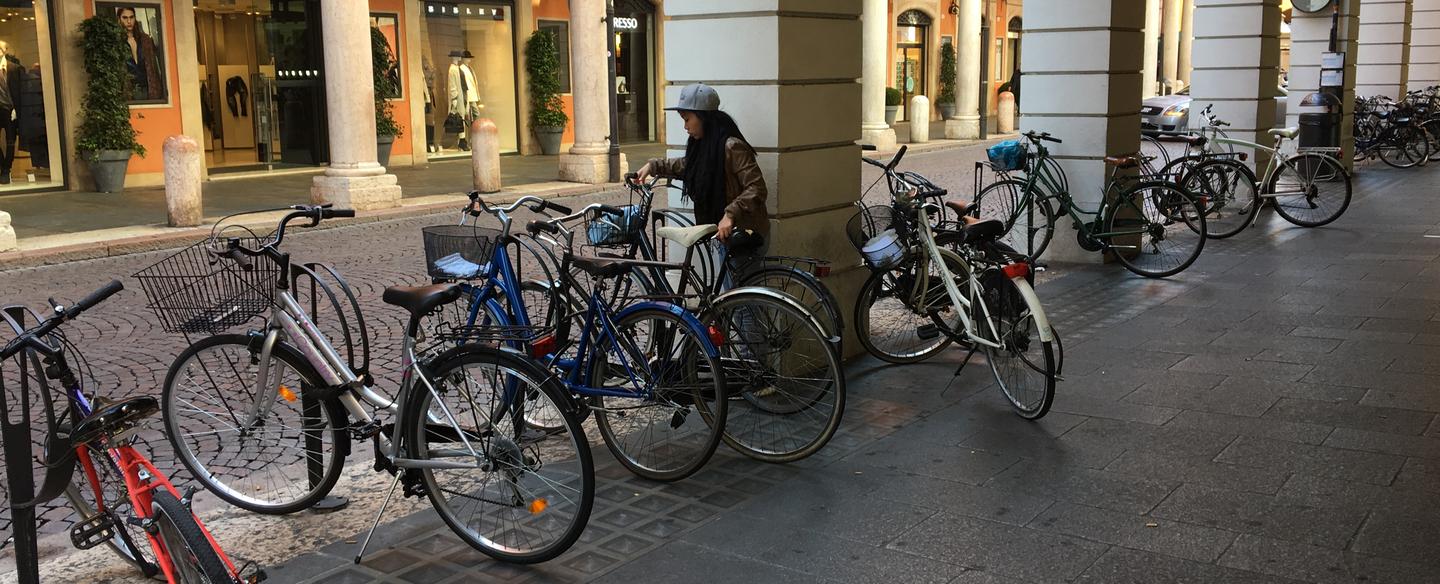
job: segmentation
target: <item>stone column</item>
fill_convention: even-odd
[[[605,16],[605,0],[571,0],[570,41],[575,142],[569,152],[560,156],[559,171],[561,180],[592,184],[609,182],[608,160],[609,144],[609,103],[607,31]],[[625,171],[626,164],[622,156],[621,171]]]
[[[1196,0],[1183,0],[1181,12],[1180,38],[1177,59],[1177,78],[1187,87],[1191,82],[1193,55],[1193,46],[1195,37],[1194,22],[1194,14],[1196,6]]]
[[[1410,60],[1407,75],[1408,86],[1412,89],[1421,89],[1440,84],[1440,0],[1412,0],[1410,48]]]
[[[864,10],[862,18],[863,34],[862,102],[863,118],[861,129],[861,141],[883,150],[893,148],[897,142],[895,131],[885,121],[885,90],[887,86],[888,67],[889,25],[888,0],[864,0]]]
[[[1169,84],[1163,93],[1170,93],[1178,89],[1174,84],[1178,79],[1180,41],[1183,0],[1164,0],[1162,31],[1163,55],[1161,74],[1161,82]]]
[[[191,227],[199,225],[203,218],[202,182],[203,178],[203,160],[204,152],[199,143],[187,134],[168,136],[163,145],[165,194],[167,209],[167,224],[173,227]]]
[[[980,58],[981,51],[987,49],[980,39],[982,20],[981,0],[960,0],[959,24],[956,43],[958,62],[957,87],[957,119],[947,120],[945,126],[945,137],[949,139],[978,139],[980,134],[979,96],[981,79]]]
[[[1144,45],[1142,67],[1142,98],[1154,96],[1158,94],[1157,76],[1159,65],[1159,47],[1161,28],[1161,0],[1145,0],[1145,22],[1143,39]]]
[[[323,33],[326,40],[324,59],[329,135],[330,163],[324,174],[314,177],[310,198],[317,203],[333,203],[337,207],[361,210],[394,207],[400,205],[401,189],[394,175],[389,174],[376,160],[376,136],[373,80],[370,40],[368,3],[349,0],[322,0],[320,4]]]
[[[1411,0],[1361,0],[1362,7],[1358,37],[1359,49],[1356,65],[1355,92],[1361,96],[1384,95],[1397,99],[1402,98],[1406,94],[1411,23]]]
[[[1312,15],[1293,10],[1291,24],[1291,46],[1286,127],[1298,127],[1298,115],[1306,111],[1300,104],[1304,97],[1318,90],[1319,85],[1321,54],[1328,51],[1331,28],[1332,16],[1327,10]],[[1341,12],[1338,29],[1338,49],[1346,54],[1342,95],[1343,117],[1340,124],[1341,142],[1344,152],[1339,158],[1347,167],[1352,166],[1353,142],[1353,112],[1355,92],[1357,41],[1359,25],[1360,0],[1336,0]],[[1296,146],[1292,140],[1288,145],[1292,149]]]
[[[1108,172],[1103,156],[1135,153],[1139,148],[1140,123],[1136,97],[1140,93],[1144,11],[1143,0],[1032,0],[1026,3],[1025,34],[1022,68],[1025,81],[1021,101],[1021,131],[1047,131],[1065,142],[1061,144],[1045,144],[1067,173],[1071,194],[1081,209],[1097,209]],[[1103,255],[1081,250],[1067,227],[1058,232],[1045,257],[1064,261],[1101,262]]]
[[[1197,112],[1213,104],[1215,115],[1232,124],[1226,131],[1234,137],[1267,145],[1274,142],[1267,131],[1284,121],[1275,119],[1280,49],[1279,42],[1281,19],[1280,0],[1197,0],[1195,15],[1195,45],[1191,113],[1191,125],[1201,124]],[[1257,159],[1250,160],[1261,169],[1269,161]]]
[[[846,306],[850,306],[868,274],[845,235],[843,226],[856,211],[852,203],[860,197],[860,151],[854,142],[860,138],[862,52],[861,0],[748,0],[744,2],[718,2],[714,0],[666,0],[665,71],[668,82],[666,103],[672,103],[685,84],[704,80],[717,90],[724,110],[733,116],[754,148],[770,194],[766,204],[771,216],[770,254],[815,256],[833,261],[834,271],[825,281]],[[680,155],[685,140],[677,114],[666,115],[671,156]],[[860,343],[845,343],[853,352]],[[743,32],[744,43],[735,41]]]

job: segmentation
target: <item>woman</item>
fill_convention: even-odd
[[[733,118],[719,110],[720,100],[715,90],[703,84],[694,84],[683,88],[677,106],[665,109],[678,111],[684,121],[685,129],[689,137],[684,158],[654,159],[647,162],[637,173],[641,181],[654,176],[683,180],[684,195],[694,205],[696,224],[715,224],[718,230],[716,238],[726,244],[738,230],[749,230],[764,237],[770,229],[766,205],[767,191],[762,174],[757,164],[755,150],[745,140]]]

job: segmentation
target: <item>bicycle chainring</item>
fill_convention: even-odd
[[[1076,230],[1077,243],[1083,249],[1090,252],[1097,252],[1104,249],[1104,243],[1089,235],[1099,230],[1096,222],[1090,222],[1082,229]]]

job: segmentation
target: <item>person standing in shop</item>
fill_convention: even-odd
[[[15,156],[18,133],[18,114],[26,71],[18,58],[11,54],[7,43],[0,41],[0,131],[3,131],[3,146],[0,150],[0,184],[10,184],[12,167]]]
[[[165,99],[165,92],[156,45],[152,37],[146,34],[142,26],[138,21],[136,9],[128,6],[117,9],[117,17],[126,33],[126,40],[130,55],[127,65],[133,81],[132,92],[132,99],[138,101]]]

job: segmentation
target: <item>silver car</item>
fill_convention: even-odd
[[[1189,126],[1189,110],[1192,99],[1188,87],[1175,94],[1151,97],[1143,100],[1141,111],[1141,129],[1144,134],[1153,135],[1185,132]],[[1285,127],[1286,122],[1288,90],[1284,87],[1277,87],[1276,96],[1276,127]]]

